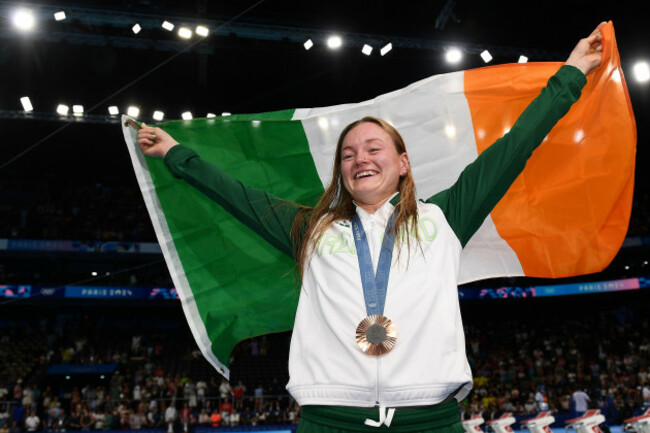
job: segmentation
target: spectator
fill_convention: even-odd
[[[92,416],[85,406],[81,412],[79,419],[80,430],[85,431],[91,430],[93,422],[93,420]]]
[[[585,390],[578,389],[573,393],[572,398],[574,402],[574,409],[576,417],[579,417],[583,415],[587,412],[589,404],[591,400]]]
[[[643,388],[642,391],[642,396],[645,410],[646,409],[650,409],[650,383],[646,383]]]
[[[230,385],[226,379],[222,379],[221,383],[219,386],[219,390],[220,398],[223,399],[228,399],[230,398],[232,394],[232,390],[230,386]]]
[[[199,425],[204,426],[209,426],[211,422],[210,417],[205,408],[202,408],[198,418],[198,421]]]
[[[546,394],[545,386],[544,385],[540,385],[536,394],[535,395],[535,399],[537,406],[537,408],[540,412],[549,410],[548,400]]]
[[[263,384],[258,384],[254,391],[255,401],[255,406],[256,410],[261,411],[263,407],[263,403],[264,389],[262,385]]]
[[[222,420],[227,424],[229,420],[230,416],[233,411],[233,406],[230,400],[231,399],[225,399],[220,406],[220,412],[222,416]]]
[[[244,392],[246,392],[246,388],[242,382],[241,380],[237,382],[237,384],[232,389],[232,393],[235,403],[235,409],[240,410],[241,410],[243,403]]]
[[[214,427],[218,427],[221,425],[222,417],[218,409],[214,408],[210,417],[211,426]]]
[[[189,428],[191,413],[191,411],[187,403],[184,403],[182,408],[180,412],[180,419],[182,427],[182,431],[184,432],[188,432]]]
[[[174,404],[170,402],[170,403],[166,410],[164,415],[165,423],[167,427],[167,433],[174,433],[174,425],[177,419],[178,414]]]
[[[205,402],[207,389],[208,387],[206,382],[202,379],[200,379],[196,384],[196,392],[198,400],[202,408],[203,407],[205,406]]]
[[[25,420],[25,415],[26,411],[25,407],[20,404],[18,404],[12,408],[12,418],[14,422],[18,423],[19,426],[22,426]],[[22,392],[21,390],[21,394],[22,396]]]
[[[25,420],[25,428],[27,432],[34,432],[38,430],[40,430],[41,425],[41,421],[40,419],[36,414],[34,410],[31,410],[29,415]]]

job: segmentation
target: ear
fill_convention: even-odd
[[[410,168],[410,164],[408,156],[406,152],[405,152],[400,155],[400,176],[404,176],[408,172]]]

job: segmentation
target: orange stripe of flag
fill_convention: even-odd
[[[603,27],[603,62],[590,76],[580,99],[550,133],[528,162],[526,168],[491,214],[499,234],[515,250],[526,276],[561,277],[600,271],[608,265],[619,250],[626,234],[631,210],[636,146],[636,125],[620,64],[612,22]],[[531,63],[495,66],[465,72],[465,91],[470,109],[479,154],[507,130],[561,65],[561,63]]]

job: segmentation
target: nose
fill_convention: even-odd
[[[365,152],[360,152],[356,154],[355,159],[355,163],[358,165],[360,165],[367,162],[367,158]]]

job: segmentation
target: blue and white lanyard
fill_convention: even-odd
[[[357,253],[367,315],[383,315],[392,258],[392,253],[395,239],[395,235],[393,229],[398,211],[394,211],[390,218],[386,227],[376,273],[374,272],[367,238],[362,223],[357,213],[352,220],[353,235]]]

